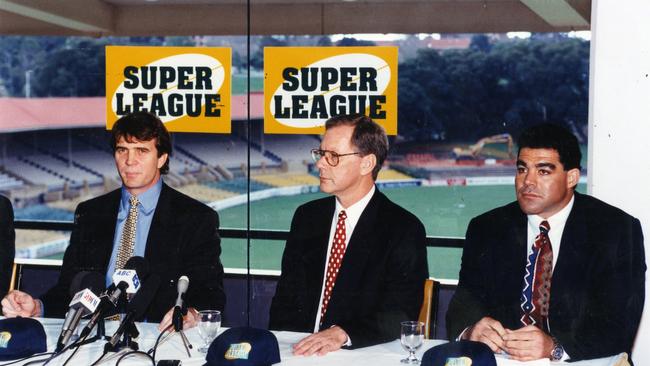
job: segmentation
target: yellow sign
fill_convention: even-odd
[[[115,121],[125,114],[136,111],[147,111],[156,114],[170,131],[183,132],[229,133],[231,128],[231,50],[227,48],[182,47],[106,46],[106,88],[107,128],[110,129]]]
[[[397,47],[265,47],[264,52],[264,64],[265,80],[264,85],[265,105],[264,109],[265,133],[294,134],[323,134],[325,121],[331,117],[343,114],[362,113],[367,115],[385,128],[388,135],[397,134],[397,79],[398,51]]]

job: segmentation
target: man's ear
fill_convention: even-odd
[[[158,161],[157,164],[159,170],[165,163],[169,157],[167,153],[165,153],[158,157]]]
[[[377,163],[377,159],[375,155],[373,154],[368,154],[362,158],[361,167],[361,173],[362,175],[371,174],[373,170]]]
[[[576,168],[569,170],[567,173],[567,184],[569,188],[573,188],[574,187],[578,184],[580,176],[580,170],[577,168]]]

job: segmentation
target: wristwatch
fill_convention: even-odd
[[[551,351],[550,360],[553,361],[559,361],[563,358],[564,354],[564,350],[562,346],[557,339],[553,337],[552,339],[553,341],[553,347]]]

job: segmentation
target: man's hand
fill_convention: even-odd
[[[29,294],[16,290],[12,290],[1,300],[3,315],[9,318],[20,316],[23,317],[33,317],[41,315],[41,309],[40,302],[35,300]]]
[[[510,354],[511,358],[520,361],[530,361],[545,358],[549,358],[554,344],[552,337],[533,325],[530,325],[516,330],[506,330],[506,333],[503,337],[505,344],[505,350]]]
[[[191,328],[197,326],[199,319],[198,312],[195,308],[189,307],[187,313],[183,318],[183,330]],[[174,308],[171,308],[166,314],[161,321],[158,328],[160,332],[162,331],[172,324],[172,320]]]
[[[462,338],[468,340],[481,342],[489,346],[493,352],[498,353],[505,350],[505,345],[502,337],[506,334],[506,331],[500,322],[490,317],[484,317],[466,331]]]
[[[339,350],[348,340],[348,335],[340,326],[335,326],[330,328],[313,334],[303,339],[293,347],[293,354],[296,355],[310,356],[314,354],[321,356],[333,351]]]

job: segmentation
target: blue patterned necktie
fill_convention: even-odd
[[[548,332],[548,320],[553,262],[553,253],[548,233],[550,226],[546,220],[539,224],[540,233],[536,238],[531,252],[528,258],[524,283],[521,299],[521,306],[522,312],[521,321],[523,325],[535,325]]]

